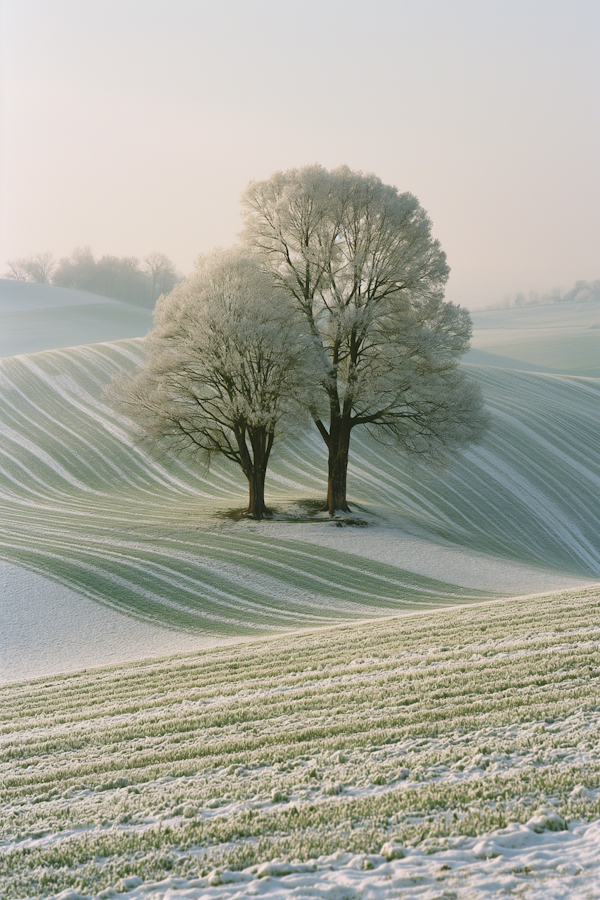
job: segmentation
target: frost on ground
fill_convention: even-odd
[[[195,650],[227,642],[227,638],[217,638],[199,634],[189,634],[142,622],[100,604],[42,576],[0,560],[0,683],[77,670],[87,667],[113,664]]]
[[[420,898],[424,900],[449,900],[460,897],[487,898],[516,895],[524,898],[549,900],[600,897],[600,865],[598,861],[600,830],[598,823],[594,822],[557,833],[549,829],[540,835],[533,826],[515,825],[491,835],[492,840],[476,841],[470,838],[448,839],[446,849],[407,848],[388,842],[375,854],[336,853],[302,862],[279,859],[239,871],[215,868],[207,876],[191,878],[170,875],[157,881],[144,882],[140,875],[121,878],[116,886],[95,895],[85,894],[71,888],[59,893],[57,900],[82,900],[97,896],[103,900],[158,898],[169,900],[230,900],[246,897],[283,898],[291,897],[334,898],[341,900],[364,897],[386,900],[393,898]]]
[[[161,621],[145,622],[90,599],[81,592],[76,592],[41,575],[0,560],[0,672],[0,683],[72,671],[87,667],[115,664],[197,650],[242,640],[240,634],[234,638],[205,631],[187,632],[166,627]],[[240,536],[257,532],[275,542],[284,539],[317,544],[350,554],[361,565],[361,557],[403,567],[408,571],[441,580],[445,577],[468,588],[484,587],[493,595],[496,591],[525,594],[590,584],[587,580],[495,558],[416,538],[398,529],[377,525],[366,528],[337,528],[335,523],[305,524],[272,523],[229,525],[229,531]],[[262,579],[263,597],[278,590],[283,608],[290,607],[291,586]],[[378,609],[363,608],[363,614],[376,614]],[[446,599],[447,606],[457,601],[455,595]],[[325,600],[322,596],[319,611],[324,612]],[[291,620],[286,630],[291,630],[297,623]],[[250,580],[259,580],[255,570]],[[428,600],[424,591],[419,602]],[[308,603],[303,613],[311,612]],[[231,563],[228,571],[234,575]]]
[[[526,600],[472,605],[263,640],[160,661],[84,672],[0,688],[0,791],[1,797],[0,894],[3,898],[143,896],[177,898],[260,896],[482,898],[513,892],[526,898],[600,897],[600,587]]]
[[[240,532],[251,530],[274,539],[297,540],[363,557],[428,577],[474,589],[512,595],[538,593],[588,585],[591,580],[471,550],[443,540],[420,537],[405,530],[401,525],[391,525],[380,516],[369,514],[355,504],[355,512],[345,518],[368,527],[343,527],[343,513],[331,521],[285,523],[281,518],[256,523],[246,520],[236,526]]]
[[[388,615],[418,607],[491,599],[492,590],[513,595],[574,586],[573,581],[598,578],[600,571],[600,444],[598,432],[599,380],[535,375],[474,366],[472,374],[481,384],[494,422],[485,440],[442,473],[419,467],[411,472],[396,451],[383,448],[357,429],[353,437],[349,479],[350,500],[374,512],[378,523],[350,542],[350,531],[302,522],[264,534],[246,533],[218,514],[241,508],[248,488],[238,468],[215,460],[209,471],[186,460],[155,460],[131,443],[126,421],[107,406],[102,391],[111,378],[142,361],[142,344],[134,340],[37,353],[0,360],[0,499],[0,559],[63,585],[66,590],[154,626],[223,637],[314,627],[353,617]],[[327,465],[325,445],[315,430],[279,445],[268,474],[268,503],[277,508],[303,502],[319,506],[325,494]]]

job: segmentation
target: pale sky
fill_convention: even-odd
[[[185,273],[198,253],[233,242],[241,224],[237,199],[249,180],[266,178],[275,170],[317,162],[329,168],[345,163],[415,194],[428,212],[452,268],[447,297],[474,308],[495,302],[509,292],[570,287],[576,279],[600,279],[600,2],[594,0],[328,0],[220,0],[2,0],[2,148],[0,273],[7,259],[49,250],[59,257],[88,244],[98,254],[143,256],[154,249],[168,253]]]

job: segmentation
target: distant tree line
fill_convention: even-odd
[[[120,257],[105,255],[96,260],[89,247],[75,249],[72,254],[57,261],[51,253],[40,253],[29,257],[16,259],[8,262],[8,278],[83,290],[149,308],[153,308],[159,296],[170,292],[181,277],[171,260],[164,253],[152,252],[141,261],[135,257]]]
[[[557,288],[549,292],[540,293],[533,290],[527,293],[519,292],[512,295],[507,295],[499,302],[485,308],[490,309],[496,309],[555,304],[559,302],[572,301],[580,302],[594,300],[600,300],[600,279],[590,282],[579,279],[569,291]]]

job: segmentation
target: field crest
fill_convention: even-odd
[[[0,279],[0,358],[64,347],[70,347],[145,335],[152,325],[152,315],[149,310],[125,302],[79,290],[6,279]]]

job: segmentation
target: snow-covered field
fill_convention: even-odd
[[[555,304],[504,309],[476,311],[471,314],[474,328],[471,353],[467,355],[467,360],[478,364],[513,368],[520,363],[526,368],[541,368],[547,371],[568,373],[574,375],[600,377],[600,302],[591,300],[579,302],[567,301]]]
[[[489,898],[507,894],[530,898],[600,897],[600,704],[600,587],[516,601],[510,600],[334,627],[140,664],[87,671],[0,688],[0,761],[1,795],[0,892],[3,897],[130,897],[183,898],[251,896]]]
[[[123,302],[84,291],[0,278],[0,358],[62,347],[67,347],[131,337],[143,336],[151,327],[152,317],[149,310]]]
[[[144,622],[98,603],[40,575],[10,564],[0,562],[0,667],[1,681],[15,681],[112,663],[119,663],[173,653],[195,650],[230,642],[231,638],[184,632]]]
[[[329,622],[557,589],[597,580],[600,569],[600,447],[597,411],[600,398],[599,381],[473,367],[494,415],[494,426],[483,445],[471,451],[444,473],[410,470],[395,454],[356,436],[350,473],[350,491],[357,504],[356,515],[332,523],[313,513],[324,493],[325,447],[312,434],[278,449],[268,483],[268,499],[280,513],[274,524],[235,523],[224,513],[245,503],[245,486],[240,472],[217,462],[209,472],[183,464],[153,461],[131,444],[124,424],[102,401],[102,388],[119,369],[131,368],[140,357],[140,342],[132,340],[15,357],[0,361],[0,495],[4,509],[0,527],[0,559],[6,564],[0,652],[0,676],[5,680],[74,669],[85,661],[90,665],[144,657],[162,643],[166,652],[196,648],[232,638],[323,625]],[[83,632],[75,625],[83,616],[90,626]],[[72,619],[73,628],[58,629],[58,622]]]
[[[0,494],[4,511],[0,525],[0,558],[4,563],[3,641],[0,645],[0,677],[5,680],[74,669],[85,661],[90,665],[145,657],[161,644],[168,653],[231,639],[357,618],[558,589],[597,580],[600,569],[600,446],[597,410],[600,399],[599,381],[472,367],[484,389],[495,423],[483,445],[469,452],[446,472],[410,471],[397,455],[356,436],[350,472],[350,492],[357,502],[356,515],[333,523],[313,513],[324,493],[325,447],[312,434],[279,448],[268,481],[268,499],[280,513],[274,524],[235,523],[224,513],[245,503],[245,486],[240,472],[216,462],[209,473],[197,467],[151,460],[130,442],[125,425],[102,401],[102,388],[118,370],[133,367],[141,355],[140,342],[132,340],[15,357],[0,361]],[[84,633],[74,624],[83,618],[89,623]],[[59,630],[58,623],[71,620],[73,627]]]
[[[262,523],[234,520],[229,513],[246,501],[241,473],[217,461],[209,472],[185,463],[152,459],[130,442],[124,422],[102,400],[103,387],[117,371],[132,369],[142,354],[139,340],[127,340],[0,359],[0,897],[13,898],[239,898],[247,896],[381,900],[391,898],[600,897],[600,443],[600,380],[472,365],[494,419],[487,439],[443,473],[408,469],[402,457],[356,435],[349,480],[354,513],[332,521],[318,513],[326,467],[323,444],[310,433],[277,449],[266,491],[276,519]]]

